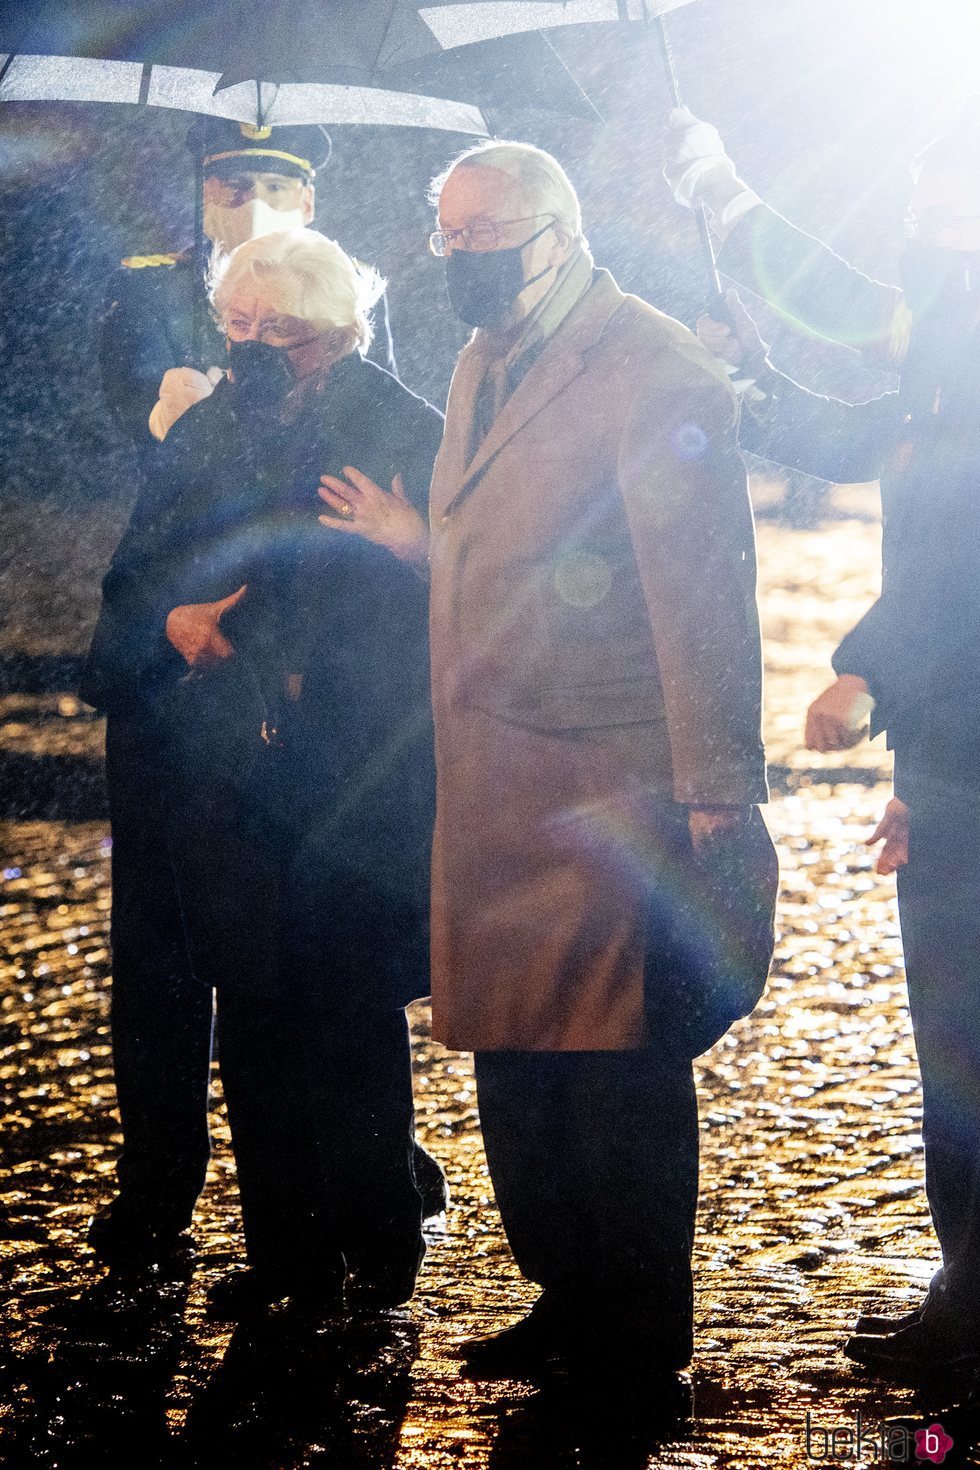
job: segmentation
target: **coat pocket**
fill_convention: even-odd
[[[544,730],[567,730],[616,727],[636,724],[664,726],[666,719],[662,689],[659,679],[655,675],[641,674],[637,676],[577,684],[543,685],[508,691],[475,690],[468,701],[476,708],[529,728]]]

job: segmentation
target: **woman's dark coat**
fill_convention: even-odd
[[[264,414],[238,415],[233,387],[225,382],[174,425],[105,581],[105,615],[89,667],[88,692],[109,708],[139,704],[156,723],[171,755],[172,842],[196,970],[207,981],[339,1005],[404,1004],[428,989],[428,887],[434,787],[427,645],[427,587],[416,571],[360,536],[319,525],[318,477],[354,466],[386,489],[400,472],[409,500],[426,516],[430,476],[442,429],[441,415],[383,370],[355,355],[339,363],[290,424]],[[236,654],[214,670],[192,671],[165,639],[166,614],[175,606],[224,598],[245,583],[249,591],[221,622]],[[287,695],[287,675],[303,678],[298,700]]]

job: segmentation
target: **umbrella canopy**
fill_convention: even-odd
[[[487,136],[489,130],[482,109],[469,104],[390,89],[310,83],[264,83],[248,80],[220,89],[221,73],[181,67],[158,66],[57,55],[0,55],[0,68],[9,62],[0,82],[0,102],[35,101],[68,101],[142,104],[204,114],[264,126],[322,123],[334,125],[376,125],[427,128]]]
[[[267,125],[318,122],[435,127],[486,135],[488,116],[500,107],[539,106],[570,115],[598,116],[544,36],[516,37],[502,32],[448,65],[440,39],[408,0],[294,0],[289,4],[256,5],[253,0],[157,0],[137,5],[101,0],[44,0],[27,8],[20,0],[5,13],[0,33],[0,101],[57,100],[125,102],[182,109]]]
[[[573,25],[619,22],[648,22],[688,5],[693,0],[447,0],[443,3],[433,3],[419,5],[419,17],[444,49],[484,42],[491,38]]]

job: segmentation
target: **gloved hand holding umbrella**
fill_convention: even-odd
[[[692,209],[701,204],[712,211],[716,228],[731,212],[731,207],[745,196],[747,208],[760,200],[737,175],[735,163],[728,154],[720,134],[713,125],[696,117],[687,106],[673,107],[667,115],[664,139],[664,175],[677,203]],[[740,217],[744,207],[734,217]]]

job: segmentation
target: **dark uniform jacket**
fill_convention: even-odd
[[[787,466],[839,483],[881,479],[883,515],[883,584],[881,597],[841,643],[833,659],[835,671],[864,677],[876,701],[873,730],[886,729],[896,753],[896,789],[908,797],[918,782],[976,780],[977,718],[980,695],[980,335],[923,320],[914,325],[898,391],[857,406],[816,395],[775,373],[763,381],[770,399],[758,415],[743,414],[742,442],[749,448]],[[847,341],[856,325],[884,341],[885,323],[893,315],[897,291],[865,277],[765,207],[752,211],[734,233],[722,264],[753,290],[767,295],[766,279],[776,280],[780,303],[802,322]]]
[[[442,416],[383,370],[353,354],[338,365],[292,423],[238,418],[232,385],[224,382],[176,423],[164,443],[104,582],[104,614],[90,664],[90,696],[109,708],[139,706],[173,760],[171,799],[195,971],[209,981],[276,990],[288,975],[309,978],[332,955],[334,981],[348,995],[404,1002],[427,990],[428,865],[434,800],[427,645],[427,586],[414,570],[361,537],[319,525],[318,477],[352,464],[385,487],[401,472],[409,499],[426,515],[430,475],[441,434]],[[245,584],[249,592],[221,622],[236,654],[215,670],[193,673],[165,639],[166,616],[176,605],[217,600]],[[289,698],[288,675],[303,678],[299,699]]]
[[[131,438],[141,459],[157,445],[146,423],[159,395],[160,380],[168,369],[187,365],[205,373],[212,366],[225,367],[224,339],[211,318],[205,285],[206,259],[196,261],[193,250],[178,254],[137,256],[125,260],[110,285],[100,344],[100,365],[105,396],[122,430]],[[386,298],[380,299],[375,312],[376,331],[369,356],[392,373],[396,371]]]

